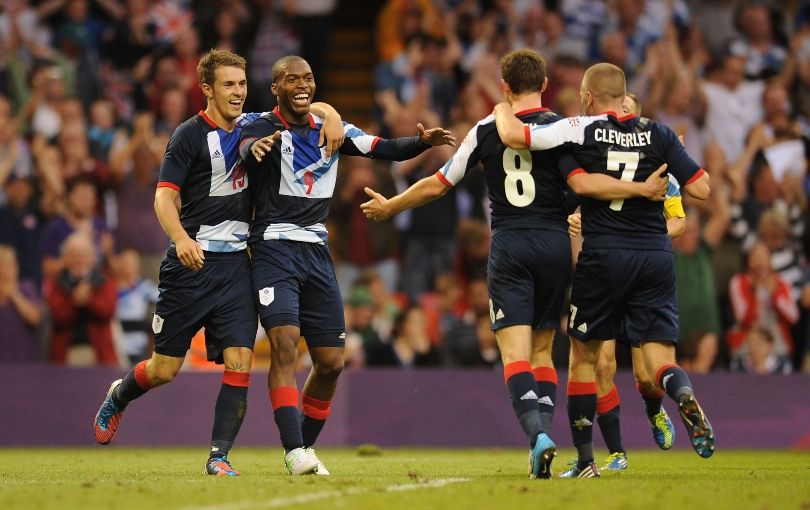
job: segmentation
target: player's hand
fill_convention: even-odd
[[[578,237],[581,233],[582,228],[581,225],[581,213],[574,213],[569,215],[567,219],[568,225],[568,233],[571,238]]]
[[[184,238],[175,242],[175,246],[178,258],[182,265],[194,271],[200,270],[203,266],[205,257],[202,248],[199,243],[187,236]]]
[[[251,153],[257,162],[261,162],[263,157],[270,152],[276,141],[281,137],[281,131],[277,131],[269,136],[257,140],[251,145],[250,150]]]
[[[667,164],[663,164],[651,174],[643,184],[643,190],[642,195],[643,197],[653,201],[664,201],[669,181],[668,175],[666,174]]]
[[[344,142],[345,133],[342,121],[340,117],[328,116],[324,119],[324,123],[319,133],[318,147],[324,147],[326,159],[330,159],[335,152],[337,152]]]
[[[378,222],[388,219],[392,215],[389,206],[388,208],[389,200],[369,187],[364,187],[364,191],[372,199],[360,205],[362,211],[368,219]]]
[[[423,143],[433,146],[449,145],[455,148],[456,140],[450,131],[442,128],[434,128],[426,130],[422,124],[418,122],[417,128],[420,139]]]

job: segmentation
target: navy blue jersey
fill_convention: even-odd
[[[273,111],[263,115],[243,128],[239,154],[247,164],[247,172],[251,182],[251,194],[254,199],[254,215],[249,241],[279,239],[324,244],[327,237],[325,224],[334,190],[340,154],[383,159],[409,159],[429,148],[416,137],[386,140],[365,133],[353,125],[344,122],[345,140],[338,153],[327,159],[323,148],[317,146],[323,119],[310,113],[308,125],[293,125],[284,120],[277,107]],[[280,130],[281,136],[260,163],[256,162],[249,150],[252,143],[258,139],[271,135]]]
[[[249,182],[238,157],[238,144],[243,124],[258,117],[260,114],[245,114],[238,119],[236,128],[231,132],[219,128],[203,111],[179,125],[172,135],[164,155],[160,169],[158,187],[169,187],[179,192],[181,200],[180,221],[188,235],[202,246],[203,250],[217,252],[231,252],[245,249],[252,208],[249,194],[245,192]]]
[[[494,115],[490,115],[476,124],[468,133],[458,150],[436,175],[448,186],[455,186],[473,168],[482,163],[487,183],[491,212],[492,230],[535,228],[550,229],[567,232],[566,184],[559,171],[559,159],[563,153],[561,149],[546,151],[517,150],[506,147],[500,139],[494,121]],[[519,112],[518,117],[525,122],[544,125],[558,121],[562,118],[545,108],[538,108]]]
[[[644,182],[663,162],[668,164],[667,170],[682,187],[698,178],[703,172],[699,165],[689,156],[673,131],[668,127],[648,119],[629,115],[619,118],[611,113],[590,117],[571,117],[549,125],[526,126],[526,137],[531,149],[547,149],[566,145],[572,153],[562,159],[562,175],[567,178],[579,172],[602,173],[622,180]],[[633,249],[671,249],[663,211],[664,203],[640,198],[606,201],[581,196],[583,235],[589,247],[621,247]]]

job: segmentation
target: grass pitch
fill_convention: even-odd
[[[691,451],[631,451],[627,472],[605,473],[601,479],[579,480],[528,480],[526,476],[527,450],[464,450],[402,449],[384,450],[378,455],[359,455],[356,449],[321,449],[318,454],[333,474],[329,477],[291,477],[285,474],[280,449],[235,448],[230,459],[243,474],[240,478],[202,476],[206,449],[138,449],[101,447],[84,449],[9,449],[0,468],[0,509],[124,509],[243,510],[276,508],[371,509],[533,509],[699,509],[810,510],[810,452],[782,451],[719,451],[709,460],[700,459]],[[574,451],[561,451],[554,463],[555,474],[563,470]]]

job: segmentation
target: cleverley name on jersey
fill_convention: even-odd
[[[644,132],[622,133],[617,131],[601,128],[595,129],[595,140],[598,142],[603,142],[628,147],[635,147],[649,145],[651,142],[651,132],[648,131]]]

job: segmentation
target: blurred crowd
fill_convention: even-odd
[[[499,58],[519,46],[537,49],[547,59],[549,80],[543,104],[566,116],[580,114],[579,87],[584,70],[593,62],[608,61],[623,68],[646,116],[667,124],[682,136],[688,152],[712,174],[713,196],[706,202],[686,200],[687,231],[674,242],[681,325],[679,360],[691,372],[726,370],[760,373],[810,372],[810,237],[806,231],[810,121],[810,1],[654,0],[387,0],[380,5],[373,31],[377,61],[373,79],[374,119],[362,128],[385,137],[412,136],[416,123],[447,126],[460,138],[501,100]],[[272,63],[283,54],[303,54],[319,78],[330,70],[325,55],[336,11],[352,7],[348,0],[4,0],[0,14],[0,242],[0,362],[49,360],[54,363],[127,365],[149,356],[151,310],[157,296],[157,273],[168,242],[151,209],[162,153],[173,128],[205,106],[196,78],[196,61],[210,46],[233,50],[248,58],[249,95],[246,111],[267,111],[274,105],[267,91]],[[389,163],[356,158],[342,158],[330,219],[330,243],[346,308],[348,366],[496,366],[499,362],[486,290],[486,260],[489,246],[488,209],[483,174],[474,171],[443,199],[380,224],[367,222],[359,208],[367,185],[388,196],[435,172],[453,153],[442,146],[404,163]]]

